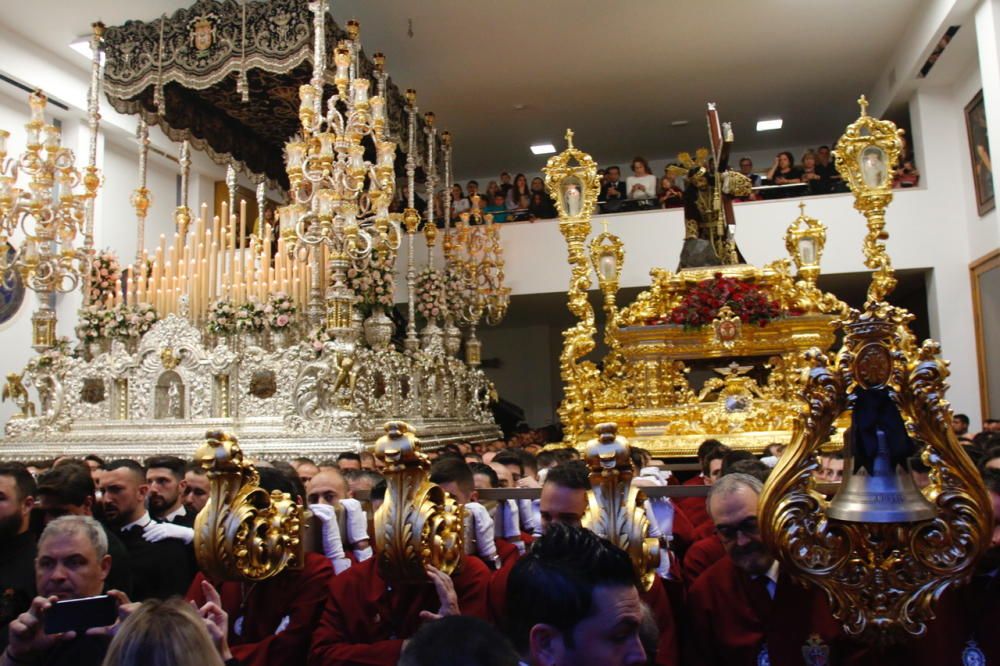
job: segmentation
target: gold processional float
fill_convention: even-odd
[[[9,159],[0,134],[0,239],[21,247],[0,259],[7,280],[19,278],[38,294],[40,306],[33,319],[34,357],[23,373],[8,376],[5,392],[21,409],[8,423],[0,458],[17,459],[94,453],[111,457],[183,454],[210,429],[231,431],[249,452],[275,458],[326,454],[373,444],[384,420],[407,418],[430,446],[452,441],[491,441],[500,435],[489,406],[496,393],[481,368],[477,324],[502,321],[509,301],[499,229],[490,215],[450,225],[449,202],[444,203],[443,267],[435,267],[435,193],[443,160],[445,186],[451,182],[451,136],[435,128],[433,112],[419,116],[413,89],[401,94],[386,74],[384,56],[362,54],[357,21],[341,30],[326,13],[326,2],[221,3],[203,0],[151,26],[133,22],[111,29],[95,23],[89,110],[91,137],[88,167],[76,170],[72,151],[59,145],[59,131],[44,122],[45,96],[32,94],[26,153]],[[101,53],[107,50],[107,94],[118,110],[139,114],[140,182],[132,198],[140,250],[135,262],[124,270],[111,252],[95,252],[93,200],[101,179],[96,164]],[[146,185],[148,123],[158,123],[170,137],[181,141],[181,200],[172,244],[161,235],[158,249],[145,251],[145,228],[152,195]],[[199,215],[187,206],[191,144],[228,163],[227,196],[214,220],[203,205]],[[279,168],[254,151],[266,143],[235,141],[215,117],[236,118],[270,131],[290,123],[289,133],[275,138]],[[56,337],[54,295],[81,286],[86,296],[76,329],[80,345]],[[256,221],[238,199],[235,166],[247,171],[259,165]],[[421,217],[414,204],[418,170],[427,182],[426,264],[418,266],[416,256]],[[394,324],[385,311],[394,309],[397,272],[405,273],[406,337],[393,341]],[[286,200],[272,221],[264,215],[268,183],[284,184]],[[408,184],[406,207],[400,214],[388,211],[400,173]],[[218,134],[232,140],[233,155],[222,155],[210,142]],[[150,48],[162,54],[158,69],[133,56]],[[208,120],[190,119],[191,108],[205,109]],[[328,72],[326,42],[337,38]],[[18,176],[27,176],[27,188],[18,189]],[[242,30],[243,40],[221,39]]]
[[[749,179],[725,168],[733,136],[728,124],[721,124],[714,105],[709,105],[708,120],[712,151],[680,156],[687,182],[686,233],[679,271],[653,268],[651,286],[626,307],[618,307],[616,297],[626,252],[622,240],[608,230],[607,218],[600,218],[604,230],[591,238],[591,218],[599,189],[596,162],[572,144],[572,132],[567,132],[568,150],[550,159],[545,169],[545,184],[557,207],[572,274],[568,295],[570,312],[580,321],[565,332],[560,366],[566,396],[559,410],[567,445],[580,447],[598,423],[613,422],[632,442],[658,456],[692,456],[705,438],[717,438],[734,448],[762,451],[769,443],[787,443],[801,404],[795,397],[802,352],[814,347],[827,350],[836,339],[830,323],[846,312],[846,304],[817,287],[826,227],[803,212],[789,227],[785,239],[790,256],[760,268],[743,264],[733,234],[732,198],[749,194]],[[588,294],[595,273],[604,301],[604,342],[608,351],[599,364],[587,358],[596,348],[597,325]],[[709,159],[722,168],[711,171]]]

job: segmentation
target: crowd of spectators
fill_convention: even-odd
[[[789,151],[780,151],[766,170],[758,170],[749,156],[740,157],[737,170],[751,179],[753,194],[735,201],[748,201],[847,192],[847,186],[836,169],[830,146],[822,145],[814,150],[809,148],[799,160]],[[545,190],[543,180],[537,176],[529,182],[523,172],[513,176],[504,170],[497,180],[489,180],[484,191],[476,180],[453,184],[450,195],[450,216],[453,223],[477,206],[480,216],[491,215],[494,222],[534,221],[556,217],[556,209]],[[600,191],[598,199],[600,213],[612,213],[657,208],[678,208],[684,206],[685,177],[669,175],[671,168],[679,168],[678,164],[667,165],[662,176],[658,178],[652,173],[648,161],[637,155],[630,164],[631,175],[623,178],[620,166],[612,165],[599,169]],[[893,187],[912,187],[918,185],[920,175],[911,157],[904,155],[893,177]],[[404,185],[394,205],[394,211],[403,210],[407,200],[407,189]],[[436,218],[443,212],[443,192],[439,192],[435,200]],[[417,210],[424,211],[427,203],[417,195],[414,202]],[[443,218],[437,224],[443,227]]]
[[[973,616],[952,612],[897,652],[873,654],[868,646],[844,634],[818,589],[796,586],[762,545],[756,508],[764,483],[784,452],[784,444],[773,444],[756,454],[707,439],[699,448],[697,471],[687,478],[637,446],[631,449],[635,486],[708,486],[706,493],[651,499],[644,506],[652,537],[661,541],[660,565],[652,588],[638,586],[628,554],[584,528],[590,472],[575,448],[542,448],[561,436],[557,428],[521,428],[507,441],[449,444],[431,451],[430,479],[466,507],[473,546],[462,567],[450,576],[429,566],[426,583],[395,584],[382,578],[368,527],[387,490],[381,464],[370,452],[345,452],[329,460],[257,461],[261,488],[286,493],[308,506],[321,531],[319,552],[309,552],[301,565],[255,583],[214,579],[198,569],[193,549],[195,518],[209,500],[209,482],[201,467],[171,456],[105,461],[97,456],[0,465],[0,651],[0,665],[49,664],[118,666],[344,664],[503,666],[554,664],[594,665],[787,663],[774,655],[799,653],[806,641],[820,641],[839,658],[828,663],[875,664],[947,663],[945,645],[965,646],[965,636],[953,623],[991,621],[1000,611],[996,597]],[[970,437],[967,418],[959,413],[951,426],[978,464],[995,507],[1000,504],[1000,421],[987,420],[983,433]],[[104,593],[119,608],[113,624],[51,634],[45,623],[55,604]],[[844,451],[823,453],[815,474],[821,492],[844,480]],[[540,499],[480,499],[479,492],[500,488],[540,488]],[[928,470],[917,455],[908,462],[917,487],[928,485]],[[979,645],[992,657],[1000,651],[1000,643],[983,634]],[[984,563],[1000,564],[997,537]],[[751,583],[760,582],[762,599],[755,598]]]

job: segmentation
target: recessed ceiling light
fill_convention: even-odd
[[[526,109],[526,105],[522,103],[516,103],[513,105],[513,109],[518,111]]]
[[[756,123],[756,128],[758,132],[776,130],[781,129],[783,122],[781,118],[774,118],[776,119],[761,120]]]
[[[530,148],[533,154],[537,155],[541,155],[555,153],[556,149],[554,145],[550,143],[546,143],[544,144],[540,144],[532,145]]]
[[[73,51],[86,58],[88,62],[92,62],[93,56],[90,45],[91,37],[88,35],[77,38],[68,45]],[[102,52],[101,57],[101,65],[105,65],[106,54]]]
[[[670,122],[670,125],[674,127],[680,127],[689,124],[689,120],[675,120]]]

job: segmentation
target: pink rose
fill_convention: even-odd
[[[289,319],[287,315],[282,314],[278,316],[276,322],[278,327],[284,327],[288,325]]]

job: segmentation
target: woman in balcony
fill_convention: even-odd
[[[794,165],[793,155],[788,151],[781,151],[775,158],[774,163],[767,173],[767,182],[771,185],[792,185],[802,183],[802,169]],[[768,194],[767,198],[781,198],[801,194],[801,188],[777,188]]]
[[[459,215],[464,212],[468,212],[470,208],[470,202],[465,196],[462,186],[456,183],[452,187],[451,216],[453,221],[458,219]]]
[[[633,175],[628,177],[626,181],[626,189],[630,200],[637,201],[640,207],[651,207],[657,197],[655,176],[651,174],[647,159],[638,156],[633,159],[631,164]]]
[[[508,209],[515,210],[521,207],[521,197],[525,196],[530,198],[530,192],[526,177],[523,173],[518,173],[515,177],[513,185],[508,192],[506,198],[506,205]]]

